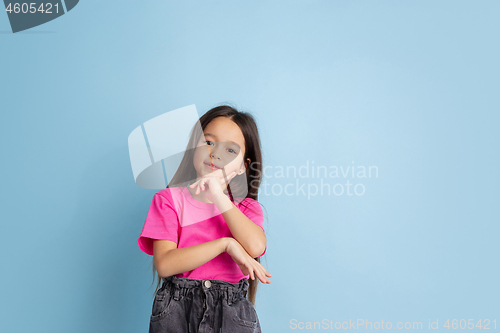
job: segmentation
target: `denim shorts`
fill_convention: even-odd
[[[261,333],[261,329],[257,314],[253,304],[245,296],[249,286],[248,280],[243,278],[237,283],[231,283],[226,281],[209,279],[203,280],[184,278],[179,278],[175,276],[164,278],[161,288],[157,291],[153,304],[150,322],[149,333],[240,333]]]

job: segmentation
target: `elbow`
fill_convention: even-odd
[[[154,260],[154,263],[155,269],[157,272],[160,278],[165,278],[170,276],[174,274],[170,273],[168,261],[166,261],[163,257],[163,260]]]
[[[250,250],[251,251],[247,253],[253,258],[255,258],[260,256],[264,253],[266,249],[267,239],[265,235],[262,236],[264,237],[255,238],[252,242]]]
[[[266,248],[266,243],[264,242],[265,243],[257,244],[250,249],[250,252],[248,252],[251,257],[254,258],[258,257],[263,254]]]
[[[156,267],[154,267],[160,278],[163,278],[169,276],[167,275],[166,274],[165,268],[164,266],[166,265],[161,265],[155,261],[154,266]]]
[[[171,275],[164,267],[158,268],[160,267],[156,267],[156,270],[160,278],[165,278]]]
[[[175,275],[171,270],[170,272],[168,265],[164,265],[163,267],[157,269],[158,274],[160,278],[165,278],[170,276]]]

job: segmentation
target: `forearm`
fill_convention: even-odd
[[[218,208],[222,213],[224,219],[233,236],[244,248],[250,255],[255,258],[263,253],[266,246],[266,237],[262,229],[247,217],[225,196],[219,196],[214,199],[214,202]]]
[[[183,248],[179,248],[171,250],[166,253],[159,259],[159,263],[156,268],[160,277],[166,277],[190,271],[206,263],[225,251],[230,237],[224,237],[215,240],[192,246]]]

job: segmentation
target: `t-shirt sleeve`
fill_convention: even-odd
[[[262,209],[259,203],[255,200],[250,198],[246,198],[246,199],[242,201],[242,206],[241,204],[240,208],[243,214],[257,225],[265,232],[263,225],[264,220],[263,213]],[[267,243],[264,251],[259,257],[263,256],[265,253],[267,249]],[[244,206],[248,206],[248,208],[246,207]]]
[[[140,236],[138,240],[138,245],[142,251],[150,255],[153,255],[153,240],[169,240],[178,244],[178,238],[180,226],[177,213],[176,212],[171,201],[160,193],[156,193],[154,196]]]

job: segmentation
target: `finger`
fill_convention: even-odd
[[[233,179],[236,174],[236,172],[233,172],[228,175],[226,176],[228,177],[224,177],[221,179],[221,183],[227,183],[225,182],[229,183],[230,180]]]
[[[273,276],[264,268],[263,268],[266,275],[267,276]]]
[[[265,277],[266,283],[270,284],[271,282],[271,280],[267,277]]]
[[[248,271],[249,269],[251,279],[254,280],[255,280],[254,272],[253,267],[252,268],[249,264],[249,268],[247,265]]]
[[[220,185],[228,183],[230,179],[229,177],[221,177],[223,178],[219,179],[220,183],[222,184]]]
[[[222,173],[222,177],[219,179],[223,179],[224,180],[229,178],[229,176],[233,173],[228,174],[225,169],[220,169]]]
[[[270,274],[265,270],[266,269],[262,267],[262,277],[265,279],[266,283],[271,283],[270,279],[267,276]]]
[[[255,261],[252,266],[252,271],[255,271],[256,276],[264,283],[266,283],[265,278],[265,277],[262,270],[263,268],[259,263]]]
[[[259,273],[260,271],[259,277],[263,283],[271,283],[271,280],[266,276],[270,276],[270,274],[260,263],[259,266]]]
[[[262,283],[270,283],[270,280],[259,270],[257,274],[258,277]]]

